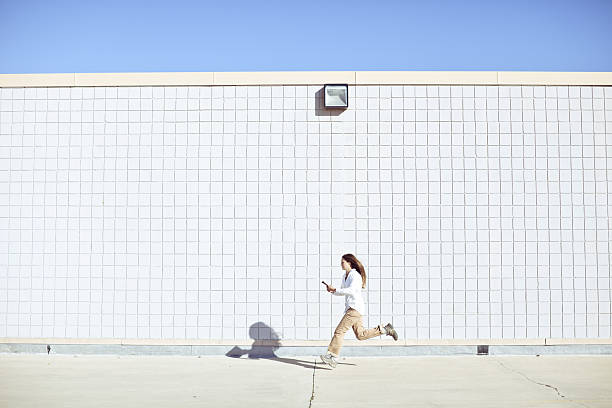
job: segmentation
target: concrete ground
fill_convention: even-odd
[[[140,356],[80,356],[17,354],[0,354],[0,407],[80,407],[285,407],[488,407],[612,407],[612,356],[472,356],[346,357],[333,371],[324,366],[315,357],[260,359],[220,357]]]

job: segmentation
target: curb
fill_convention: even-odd
[[[81,345],[61,344],[53,345],[13,343],[0,344],[0,354],[42,354],[73,355],[131,355],[154,356],[222,356],[260,358],[288,357],[325,354],[327,346],[271,346],[265,345],[243,346],[213,345],[136,345],[106,344],[87,344]],[[342,356],[362,357],[373,356],[388,357],[411,356],[442,356],[465,355],[573,355],[577,354],[600,355],[612,355],[612,344],[572,344],[570,345],[546,345],[542,346],[524,345],[457,345],[442,346],[420,345],[390,347],[386,346],[345,346],[342,351]]]

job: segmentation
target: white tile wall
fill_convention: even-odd
[[[253,325],[267,338],[269,326],[283,339],[329,339],[343,311],[343,301],[322,291],[321,279],[340,284],[340,255],[350,251],[363,261],[368,273],[366,326],[392,320],[403,338],[572,338],[611,337],[612,87],[451,86],[350,86],[350,108],[340,114],[323,111],[315,97],[321,86],[218,86],[214,87],[0,88],[0,337],[66,337],[248,339]]]

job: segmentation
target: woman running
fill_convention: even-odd
[[[346,254],[342,256],[341,265],[342,269],[346,272],[342,281],[341,288],[337,289],[323,282],[326,285],[327,291],[337,296],[345,296],[345,313],[343,317],[335,330],[334,335],[329,345],[327,354],[320,356],[323,362],[333,368],[337,366],[337,361],[345,333],[352,327],[355,334],[358,340],[364,340],[385,334],[391,336],[397,341],[398,336],[391,323],[384,326],[380,325],[372,329],[364,329],[362,319],[362,315],[365,311],[365,305],[362,296],[361,291],[366,285],[366,275],[364,267],[354,255],[350,254]]]

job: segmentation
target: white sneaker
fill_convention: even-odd
[[[337,362],[335,357],[328,353],[324,355],[320,355],[321,360],[325,363],[332,368],[334,368],[337,366]]]

